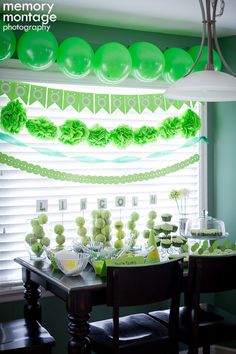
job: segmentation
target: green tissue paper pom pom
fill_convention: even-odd
[[[157,129],[153,128],[155,127],[144,126],[142,127],[134,130],[134,143],[142,145],[147,144],[147,143],[156,141],[156,140],[158,133]]]
[[[1,113],[1,127],[7,132],[11,134],[16,134],[20,132],[24,127],[26,123],[27,119],[26,110],[20,102],[19,100],[15,100],[10,102],[5,106],[2,108]]]
[[[40,139],[45,140],[52,140],[56,138],[57,136],[57,126],[51,121],[50,120],[43,117],[37,117],[39,118],[28,120],[26,123],[26,127],[29,133],[33,136]]]
[[[125,148],[133,142],[133,132],[132,128],[126,125],[121,125],[111,131],[111,139],[115,145],[120,148]]]
[[[185,138],[194,137],[198,131],[201,127],[201,120],[199,116],[194,112],[190,109],[188,109],[182,116],[182,134]]]
[[[46,224],[48,220],[48,216],[45,214],[43,213],[38,216],[38,220],[39,224]]]
[[[56,226],[55,224],[54,231],[55,233],[59,235],[63,234],[64,230],[64,226],[59,224],[57,224]]]
[[[92,146],[99,147],[103,147],[107,145],[110,141],[110,132],[108,131],[104,128],[98,125],[95,125],[94,127],[89,130],[89,134],[87,140],[88,144]]]
[[[85,140],[88,134],[88,130],[85,124],[78,120],[66,120],[64,124],[59,127],[60,132],[59,141],[60,141],[64,144],[68,144],[72,145],[77,144]]]
[[[175,137],[179,132],[181,128],[181,120],[177,117],[173,117],[175,118],[169,118],[165,119],[160,127],[159,126],[158,133],[159,137],[163,139],[169,139]]]

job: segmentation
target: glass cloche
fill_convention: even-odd
[[[203,210],[201,215],[199,218],[193,219],[189,219],[186,224],[185,232],[185,236],[195,238],[210,238],[214,239],[215,238],[224,237],[228,235],[225,230],[225,225],[223,221],[216,219],[212,217],[208,216],[208,212],[207,210]]]

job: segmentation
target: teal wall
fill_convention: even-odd
[[[218,218],[224,221],[231,240],[236,243],[236,214],[235,210],[236,206],[236,160],[235,156],[236,150],[236,102],[225,102],[223,103],[212,104],[209,108],[209,127],[212,140],[211,155],[212,160],[209,178],[212,184],[208,186],[211,188],[210,196],[213,203],[213,215]],[[236,72],[236,36],[221,39],[221,48],[226,60],[232,69]],[[236,314],[236,291],[222,294],[216,294],[215,299],[215,303]],[[232,270],[232,276],[234,276],[235,270]]]
[[[128,30],[115,29],[99,26],[94,26],[70,23],[63,23],[58,21],[51,27],[51,31],[55,34],[59,42],[61,42],[65,38],[72,36],[80,36],[86,40],[96,49],[99,45],[109,41],[118,41],[127,46],[136,41],[149,41],[157,45],[163,50],[169,47],[179,47],[187,49],[193,45],[199,44],[199,39],[190,37],[178,36],[174,36],[152,33]],[[51,297],[42,299],[43,319],[43,323],[50,332],[56,339],[57,345],[54,350],[54,354],[59,354],[66,353],[68,336],[67,333],[67,319],[65,305],[62,301],[54,297]],[[0,303],[0,321],[4,321],[24,316],[23,315],[23,301],[17,301],[13,302]],[[91,320],[97,320],[110,317],[111,313],[105,306],[96,306],[91,313]],[[156,309],[156,305],[148,308],[140,308],[139,311],[148,310],[152,310]],[[128,309],[132,312],[137,311],[137,309]]]

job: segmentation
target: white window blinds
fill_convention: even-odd
[[[133,210],[139,212],[141,217],[137,224],[140,231],[140,241],[147,221],[147,215],[149,210],[155,209],[158,214],[158,222],[162,213],[168,212],[172,213],[177,221],[177,210],[174,201],[169,200],[168,196],[171,189],[187,188],[191,191],[187,207],[188,217],[198,216],[200,203],[200,163],[196,163],[186,168],[163,177],[147,181],[121,185],[90,185],[54,180],[21,171],[5,165],[0,165],[0,288],[20,283],[21,277],[21,272],[17,264],[12,260],[16,257],[27,255],[25,250],[24,239],[27,232],[27,220],[36,216],[36,200],[47,200],[49,221],[52,227],[63,220],[68,243],[76,234],[76,226],[74,221],[77,216],[82,214],[80,210],[80,203],[81,199],[87,198],[87,208],[84,213],[89,234],[91,230],[91,211],[97,208],[97,200],[101,198],[107,198],[107,207],[112,213],[113,220],[121,217],[125,224]],[[159,140],[155,143],[149,143],[144,146],[132,145],[125,150],[121,150],[111,144],[104,148],[94,148],[85,143],[73,146],[61,144],[57,141],[47,142],[40,141],[28,134],[26,129],[15,137],[29,146],[23,147],[12,145],[0,140],[0,151],[15,157],[36,164],[62,171],[88,175],[121,175],[144,172],[168,166],[181,161],[197,153],[201,153],[199,143],[185,148],[179,148],[187,141],[179,136],[174,139],[166,140]],[[86,109],[79,113],[72,108],[68,108],[62,112],[55,104],[46,110],[37,102],[30,106],[26,106],[28,118],[44,116],[52,120],[55,124],[60,125],[67,119],[81,119],[89,128],[98,123],[110,130],[121,124],[127,124],[135,128],[145,125],[158,126],[165,118],[182,114],[188,107],[184,105],[180,111],[172,107],[165,112],[160,109],[153,113],[145,110],[141,115],[132,110],[127,114],[122,114],[119,110],[110,115],[104,111],[94,114]],[[74,159],[77,154],[95,158],[101,158],[109,161],[124,156],[137,156],[140,160],[135,162],[123,163],[108,162],[102,163],[83,163]],[[62,152],[69,157],[52,157],[35,152],[34,147],[44,147]],[[109,88],[86,87],[87,92],[112,92],[126,94],[125,90]],[[169,155],[164,155],[157,158],[146,158],[151,152],[170,150],[177,150]],[[67,210],[62,213],[58,210],[58,199],[67,199]],[[126,203],[124,208],[116,207],[115,200],[117,196],[125,196]],[[47,84],[51,87],[57,87],[75,90],[75,86]],[[8,101],[7,96],[0,96],[0,107],[4,106]],[[150,205],[150,195],[156,195],[156,205]],[[201,104],[196,104],[194,110],[201,116]],[[132,207],[133,197],[137,197],[139,205]],[[129,94],[135,94],[139,91],[130,89]],[[80,87],[78,91],[85,89]]]

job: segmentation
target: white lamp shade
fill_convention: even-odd
[[[222,72],[216,71],[205,70],[203,71],[195,72],[185,77],[180,79],[170,86],[165,92],[165,97],[168,98],[182,100],[189,100],[205,102],[213,102],[232,101],[236,101],[236,77]]]

